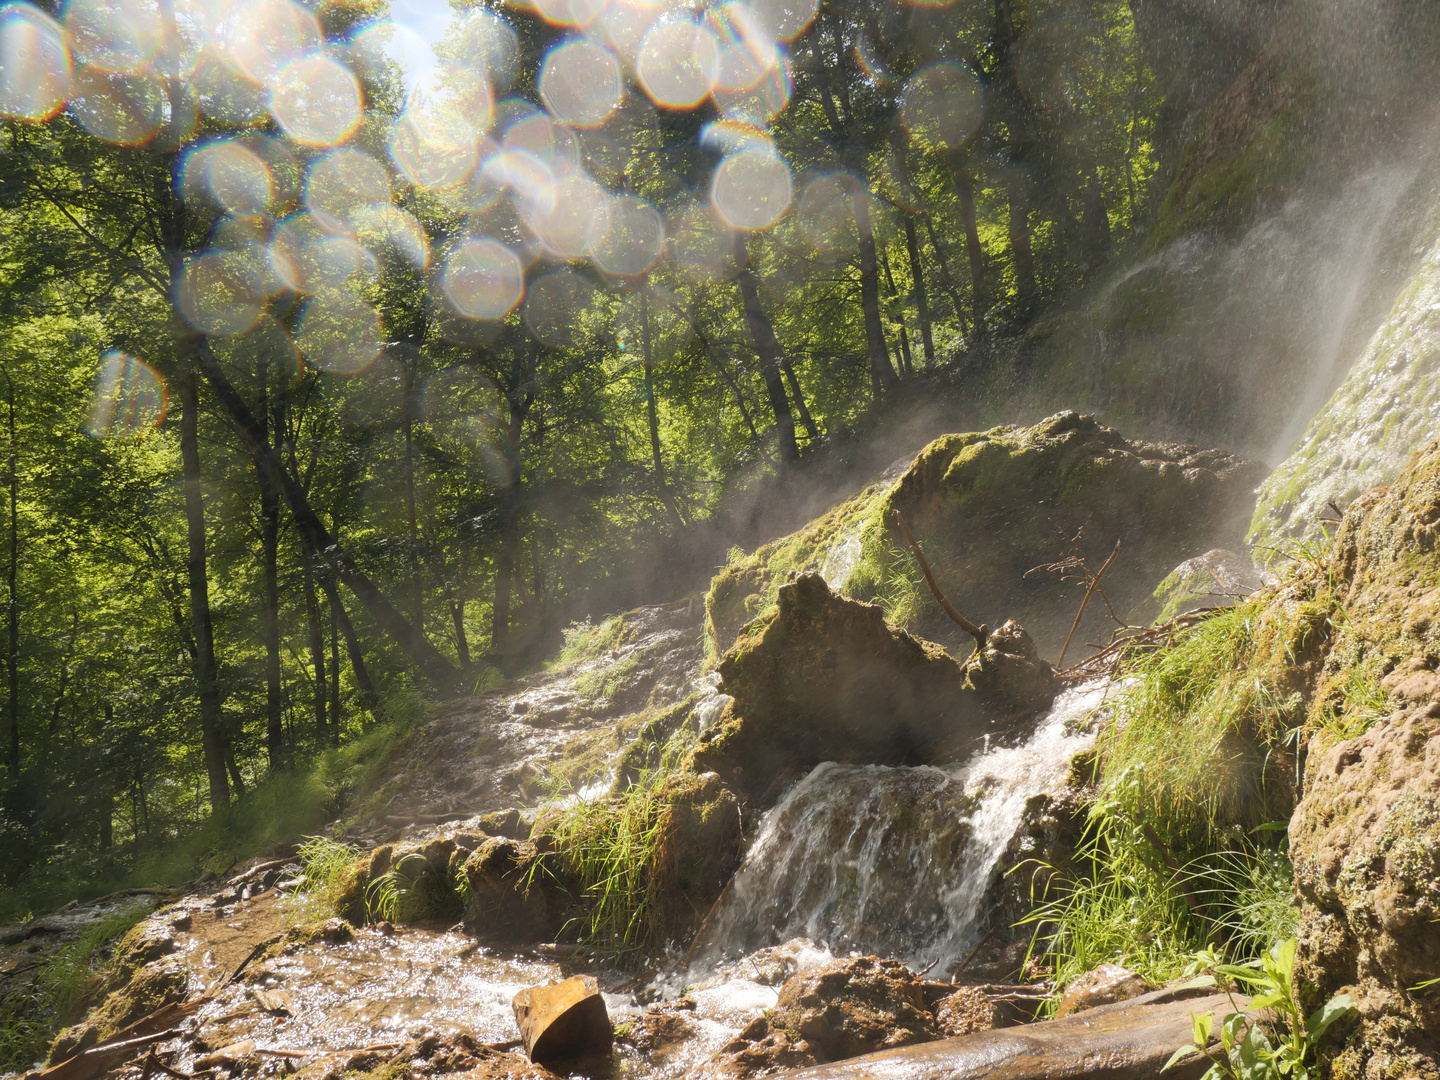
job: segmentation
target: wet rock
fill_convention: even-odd
[[[936,1026],[943,1037],[956,1037],[994,1029],[999,1023],[999,1012],[991,996],[979,987],[962,987],[941,999],[936,1005],[934,1011]]]
[[[1261,588],[1265,582],[1248,556],[1217,548],[1182,562],[1157,586],[1152,595],[1136,607],[1127,617],[1133,626],[1164,622],[1180,614],[1200,608],[1229,606]]]
[[[62,1030],[51,1043],[47,1060],[52,1064],[65,1060],[84,1049],[111,1038],[116,1032],[170,1004],[185,1000],[188,987],[188,973],[178,959],[169,956],[128,970],[117,964],[116,973],[105,985],[114,987],[83,1023]]]
[[[1053,671],[1037,655],[1023,628],[1007,623],[963,666],[943,650],[887,623],[880,608],[835,596],[819,574],[805,574],[780,589],[778,611],[762,627],[736,645],[719,666],[721,689],[735,700],[702,737],[694,758],[761,807],[774,803],[784,786],[823,761],[860,764],[922,764],[962,755],[988,731],[992,721],[1009,720],[1047,705],[1054,692]]]
[[[1066,989],[1055,1014],[1057,1018],[1069,1016],[1085,1010],[1138,997],[1155,989],[1137,974],[1117,964],[1102,964],[1079,977]]]
[[[926,1010],[921,982],[900,962],[872,957],[862,957],[836,961],[790,979],[781,989],[771,1023],[810,1042],[820,1061],[835,1061],[878,1050],[928,1041],[939,1036],[932,1015]]]
[[[689,1010],[670,1007],[662,1007],[635,1018],[616,1030],[616,1042],[623,1044],[647,1056],[663,1056],[675,1047],[696,1037],[700,1033],[697,1024],[686,1014]]]
[[[781,1074],[794,1080],[1001,1080],[1051,1080],[1056,1077],[1102,1077],[1106,1080],[1154,1080],[1175,1049],[1191,1039],[1192,1012],[1230,1012],[1231,1002],[1225,995],[1162,991],[1130,1001],[1099,1007],[1082,1015],[989,1031],[878,1052],[832,1064],[824,1064]],[[1203,1059],[1191,1059],[1164,1072],[1166,1079],[1197,1080],[1211,1063]]]
[[[707,1077],[746,1077],[766,1075],[781,1069],[841,1060],[880,1049],[908,1045],[938,1038],[933,1016],[925,1007],[923,984],[901,963],[872,956],[832,962],[790,978],[781,989],[775,1009],[753,1021],[708,1062],[689,1073],[691,1080]]]
[[[808,527],[724,568],[707,597],[707,621],[718,653],[732,648],[740,631],[767,617],[788,574],[823,569],[843,548],[858,548],[847,561],[856,567],[835,584],[855,599],[881,601],[910,612],[905,628],[947,645],[969,650],[969,639],[947,620],[914,572],[914,560],[893,525],[893,511],[902,511],[953,604],[975,623],[995,626],[1012,617],[1030,632],[1042,656],[1055,660],[1078,610],[1087,584],[1075,570],[1036,573],[1080,554],[1097,570],[1120,539],[1123,547],[1104,579],[1105,592],[1115,609],[1124,614],[1143,601],[1179,561],[1218,547],[1240,550],[1264,466],[1219,451],[1130,440],[1089,416],[1064,411],[1028,428],[1007,427],[942,437],[923,449],[896,483],[869,488]],[[1096,596],[1077,631],[1076,642],[1098,639],[1110,616]]]
[[[468,927],[483,941],[494,943],[519,943],[552,940],[563,922],[555,879],[538,863],[545,857],[535,843],[492,836],[464,861],[461,871],[468,886],[465,920]]]
[[[592,976],[576,976],[561,982],[519,991],[512,1002],[529,1059],[544,1064],[564,1063],[608,1053],[613,1041],[613,1031],[597,981]]]
[[[476,821],[487,835],[519,840],[526,840],[530,838],[534,818],[518,809],[511,809],[490,812],[480,816]]]

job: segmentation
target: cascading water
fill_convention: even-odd
[[[767,945],[802,936],[823,943],[836,953],[861,951],[902,958],[920,968],[938,959],[942,967],[959,960],[973,943],[984,921],[982,905],[1001,860],[1034,797],[1059,790],[1065,784],[1073,757],[1093,744],[1087,721],[1105,702],[1110,681],[1094,679],[1062,694],[1023,744],[986,750],[956,768],[819,765],[765,816],[759,836],[695,948],[696,971]]]

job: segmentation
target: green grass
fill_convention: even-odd
[[[54,1035],[69,1020],[96,976],[104,967],[96,955],[108,944],[118,939],[153,910],[154,903],[146,898],[128,904],[92,924],[75,940],[63,947],[43,965],[31,986],[0,1003],[0,1072],[24,1071],[41,1058]]]
[[[468,894],[468,882],[462,872],[453,877],[431,867],[428,860],[418,852],[412,852],[401,858],[389,871],[367,883],[365,898],[367,916],[372,920],[412,923],[458,918],[463,912]]]
[[[1276,614],[1263,597],[1221,611],[1180,634],[1173,646],[1135,658],[1128,673],[1138,681],[1117,702],[1118,722],[1101,734],[1102,785],[1136,819],[1163,823],[1167,835],[1201,836],[1231,825],[1252,827],[1281,816],[1291,795],[1285,758],[1287,742],[1304,718],[1305,700],[1279,682],[1270,662],[1287,646],[1277,638],[1287,634],[1304,640],[1305,630],[1273,624]]]
[[[558,852],[565,879],[576,893],[579,909],[574,928],[584,945],[615,958],[632,954],[652,943],[657,929],[657,915],[670,882],[667,869],[671,861],[667,845],[671,805],[665,798],[664,781],[676,769],[694,738],[683,729],[664,744],[653,767],[642,770],[631,785],[622,792],[605,799],[573,802],[545,827]],[[530,872],[532,882],[537,874],[555,872],[547,860],[537,860]]]

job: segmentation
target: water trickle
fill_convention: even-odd
[[[1024,743],[987,750],[956,768],[819,765],[765,817],[758,838],[696,948],[697,970],[707,969],[724,959],[800,935],[823,942],[837,954],[858,951],[903,958],[915,966],[955,963],[972,944],[984,923],[983,903],[1001,859],[1022,823],[1029,800],[1063,787],[1073,756],[1094,743],[1084,721],[1104,703],[1110,682],[1096,679],[1063,693]]]
[[[859,561],[863,548],[861,537],[861,529],[857,527],[843,536],[832,546],[827,554],[821,573],[827,584],[833,591],[843,592]]]

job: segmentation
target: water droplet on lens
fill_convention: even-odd
[[[716,169],[712,185],[712,202],[722,217],[733,227],[746,230],[761,230],[773,225],[788,208],[792,195],[792,184],[789,167],[783,159],[772,150],[757,148],[742,151],[725,158]]]
[[[359,84],[352,73],[340,62],[324,54],[314,54],[287,65],[279,74],[270,97],[270,111],[285,132],[297,141],[310,146],[330,146],[342,142],[351,135],[362,119],[362,102]]]
[[[37,122],[49,119],[63,107],[70,89],[71,63],[63,32],[51,18],[26,4],[12,3],[0,7],[0,115],[16,119]]]
[[[518,304],[524,291],[523,267],[518,257],[504,245],[488,237],[464,244],[453,252],[446,261],[443,282],[444,292],[458,312],[472,319],[495,320],[504,316]]]
[[[159,426],[166,414],[168,401],[168,388],[153,369],[140,359],[117,350],[111,350],[102,356],[92,392],[91,404],[85,427],[92,436],[99,438],[133,438]]]
[[[353,294],[336,290],[320,294],[307,302],[300,319],[297,343],[303,355],[308,362],[325,371],[348,375],[361,371],[372,363],[382,350],[380,317],[368,303]]]

